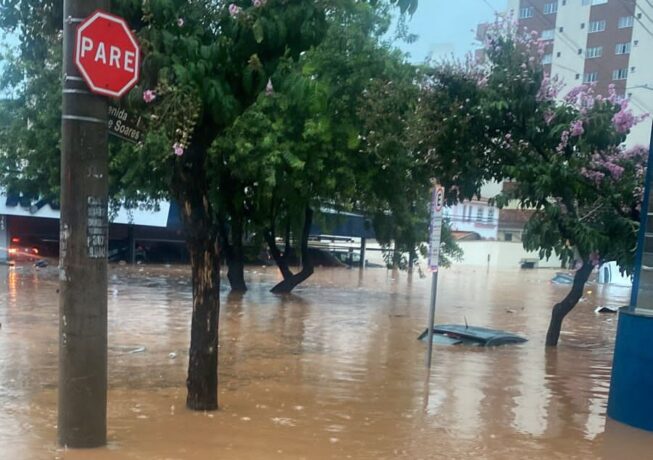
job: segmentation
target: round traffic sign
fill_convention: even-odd
[[[435,200],[434,207],[436,212],[440,212],[442,209],[444,205],[444,187],[440,186],[437,186],[435,192]]]

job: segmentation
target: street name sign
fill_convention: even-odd
[[[435,185],[432,194],[429,245],[429,253],[428,262],[429,270],[434,272],[438,270],[439,264],[439,257],[441,237],[441,231],[443,218],[444,196],[445,191],[443,186]]]

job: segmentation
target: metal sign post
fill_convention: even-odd
[[[429,314],[427,328],[427,346],[426,367],[430,369],[432,361],[433,335],[434,319],[437,296],[438,275],[439,265],[439,255],[441,236],[442,223],[443,219],[442,213],[444,204],[444,189],[441,185],[434,184],[432,197],[430,227],[429,250],[429,256],[428,261],[429,269],[432,273],[432,281],[430,303]]]

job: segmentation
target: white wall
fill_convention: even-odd
[[[563,97],[569,90],[583,83],[583,77],[585,61],[585,50],[587,42],[587,33],[590,15],[590,5],[582,5],[581,0],[570,0],[564,5],[560,1],[556,20],[554,44],[552,60],[552,76],[557,75],[565,85],[558,97]],[[587,24],[584,29],[579,28],[581,23]],[[576,81],[576,73],[580,76]],[[564,32],[559,32],[562,26]],[[578,55],[578,49],[583,51]],[[556,57],[559,52],[561,57]]]
[[[650,53],[653,49],[653,37],[648,31],[653,31],[653,22],[646,18],[653,18],[653,6],[647,1],[639,0],[636,7],[635,14],[642,13],[642,18],[634,20],[633,31],[633,40],[631,46],[631,54],[629,62],[629,70],[626,88],[626,96],[631,93],[631,107],[636,114],[653,113],[653,60]],[[636,126],[628,137],[627,146],[649,145],[652,120],[649,118]],[[634,66],[636,71],[631,71]]]
[[[522,243],[518,242],[488,241],[463,241],[458,243],[464,252],[464,260],[455,264],[488,267],[488,257],[490,268],[519,268],[521,259],[539,259],[538,253],[528,253],[523,248]],[[537,265],[538,268],[561,268],[561,262],[558,257],[553,256],[548,260],[540,260]]]
[[[481,196],[487,199],[496,197],[502,190],[503,182],[490,181],[484,184],[481,188]]]

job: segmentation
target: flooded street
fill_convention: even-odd
[[[652,458],[653,436],[605,421],[617,315],[596,315],[594,306],[626,304],[630,290],[588,284],[584,300],[566,321],[559,349],[544,353],[544,339],[551,307],[570,287],[551,285],[554,270],[498,271],[457,267],[441,272],[436,323],[456,323],[505,329],[528,337],[527,344],[490,349],[436,346],[430,377],[424,366],[425,343],[415,340],[426,324],[430,279],[378,269],[366,270],[322,269],[292,296],[280,297],[267,292],[278,277],[274,268],[249,269],[250,291],[242,297],[230,296],[224,287],[220,331],[220,412],[195,414],[185,409],[185,380],[191,304],[190,271],[187,267],[109,266],[109,447],[90,451],[65,451],[56,449],[56,413],[58,300],[56,267],[38,271],[29,266],[0,267],[0,458],[7,459],[345,459],[539,459]]]

